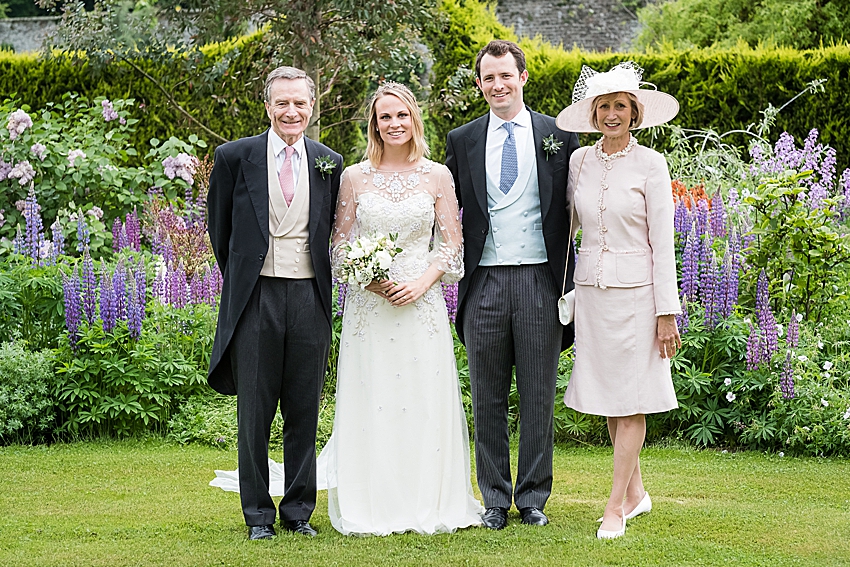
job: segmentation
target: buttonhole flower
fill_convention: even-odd
[[[724,381],[724,385],[728,387],[731,386],[732,382],[731,378],[727,377]]]
[[[550,135],[542,140],[543,149],[546,153],[546,158],[548,162],[549,156],[553,155],[559,151],[563,145],[563,141],[556,140],[554,134],[550,134]]]
[[[732,392],[729,392],[726,394],[726,398],[728,402],[732,402],[736,399],[736,395]]]
[[[825,363],[824,361],[823,368],[826,372],[827,371],[831,370],[833,366],[833,363],[829,361],[826,361]]]
[[[331,158],[330,155],[324,155],[326,156],[317,157],[315,161],[315,167],[321,174],[323,179],[325,179],[325,175],[333,172],[337,165]]]
[[[824,407],[828,407],[829,406],[829,402],[825,399],[822,398],[820,401],[821,401],[821,405]]]

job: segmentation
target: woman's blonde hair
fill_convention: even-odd
[[[632,109],[629,129],[633,129],[639,127],[643,120],[644,112],[644,106],[639,102],[634,94],[627,92],[623,92],[630,100]],[[597,109],[601,100],[620,94],[619,92],[612,93],[596,96],[592,103],[590,113],[590,121],[593,127],[601,131],[598,125],[597,116]]]
[[[420,109],[413,94],[407,86],[390,81],[379,86],[369,101],[368,110],[368,120],[366,157],[376,168],[381,162],[384,150],[384,143],[378,130],[377,115],[375,108],[377,101],[385,96],[395,96],[405,104],[411,116],[412,128],[408,161],[415,164],[424,156],[430,156],[430,150],[424,136],[424,126],[422,121]]]

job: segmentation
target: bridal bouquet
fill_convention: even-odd
[[[338,253],[342,258],[338,269],[341,275],[340,279],[349,284],[359,284],[363,289],[374,280],[390,279],[388,272],[394,256],[403,251],[396,244],[397,234],[391,234],[387,236],[380,234],[369,236],[363,236],[352,242],[346,242],[340,245]]]

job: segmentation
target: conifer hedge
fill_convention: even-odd
[[[826,79],[822,93],[803,95],[780,113],[773,129],[773,138],[785,130],[801,141],[813,127],[820,131],[820,141],[837,149],[839,166],[846,166],[850,158],[850,45],[837,46],[807,51],[784,49],[751,48],[743,44],[733,49],[702,49],[641,53],[589,53],[575,49],[567,51],[538,40],[523,39],[519,42],[526,55],[530,78],[524,90],[526,103],[534,110],[554,116],[569,104],[573,87],[583,63],[602,72],[624,60],[633,60],[645,69],[644,80],[675,96],[681,104],[681,111],[673,123],[686,128],[712,129],[720,133],[743,128],[762,119],[761,111],[771,104],[779,108],[816,79]],[[517,40],[513,31],[498,23],[491,7],[477,0],[442,0],[442,9],[449,19],[444,33],[427,38],[435,58],[433,84],[436,91],[446,87],[457,66],[464,63],[473,68],[476,54],[491,38]],[[480,97],[464,111],[453,110],[451,118],[433,115],[435,138],[443,138],[450,129],[486,112],[486,102]],[[443,144],[433,143],[434,149],[442,149]],[[744,138],[731,138],[740,143]]]
[[[778,116],[773,136],[784,130],[802,140],[811,128],[819,128],[821,141],[837,148],[839,167],[846,166],[850,156],[850,87],[850,45],[807,51],[740,47],[733,49],[711,49],[641,53],[591,53],[552,46],[541,41],[524,39],[520,43],[527,55],[530,79],[525,89],[525,100],[532,109],[555,116],[570,101],[571,91],[583,63],[602,71],[625,59],[632,59],[646,69],[644,79],[678,98],[682,110],[673,123],[689,128],[710,128],[722,133],[760,121],[760,112],[770,104],[781,106],[815,79],[827,79],[822,93],[802,95]],[[133,98],[143,105],[135,143],[143,149],[151,138],[184,137],[191,131],[209,139],[171,107],[153,84],[121,64],[96,73],[86,65],[77,66],[65,59],[42,60],[34,56],[0,52],[0,99],[12,96],[36,109],[59,99],[64,92],[75,91],[86,97]],[[259,33],[229,44],[211,47],[206,52],[209,67],[228,49],[236,46],[240,51],[224,75],[202,86],[187,80],[171,92],[177,101],[214,130],[229,139],[260,133],[268,124],[260,95],[264,76],[274,65]],[[492,38],[517,39],[511,30],[500,24],[488,4],[475,0],[442,0],[441,9],[447,21],[442,31],[425,38],[433,58],[431,85],[433,97],[438,97],[461,63],[472,69],[477,51]],[[486,102],[479,96],[464,110],[431,105],[429,131],[434,160],[443,158],[445,136],[449,130],[486,112]],[[362,136],[357,123],[348,122],[323,131],[321,140],[345,154],[348,163],[361,159]],[[331,100],[358,103],[368,95],[368,83],[355,77],[332,93]],[[344,116],[323,117],[323,124],[335,123]],[[156,76],[158,70],[152,65],[145,69]]]

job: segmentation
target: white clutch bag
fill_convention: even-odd
[[[565,326],[573,322],[575,314],[575,290],[571,290],[558,299],[558,314],[560,323]]]

